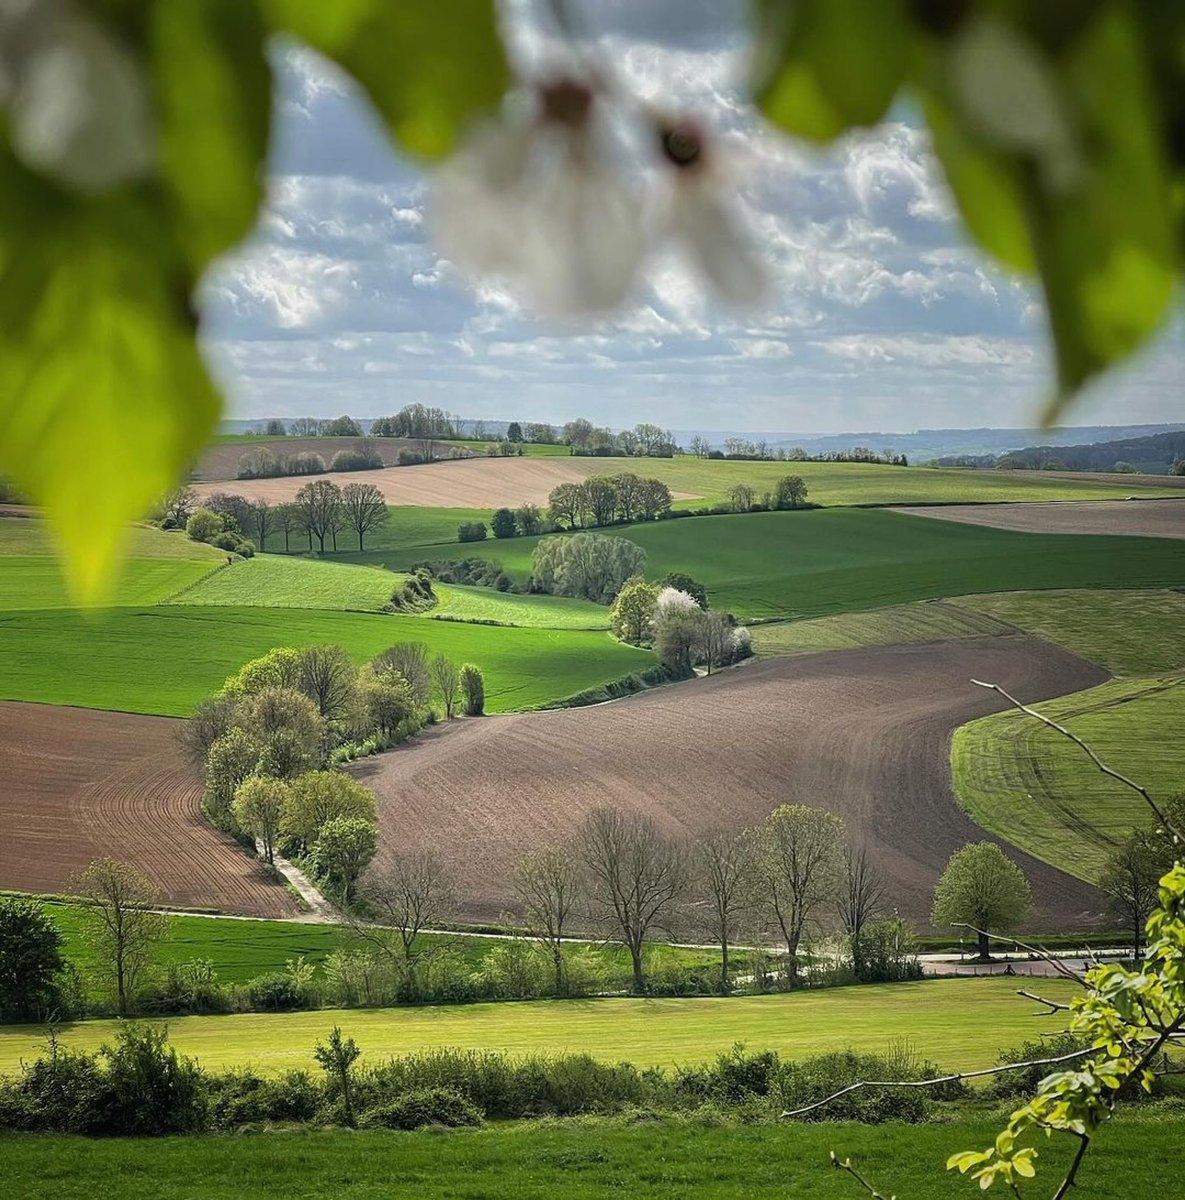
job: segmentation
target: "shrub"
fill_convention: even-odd
[[[37,901],[21,897],[0,897],[0,1021],[22,1021],[44,1018],[57,1009],[61,1001],[61,973],[65,964],[61,952],[64,939],[56,924]]]
[[[382,467],[384,463],[381,455],[375,447],[364,443],[360,444],[352,448],[339,450],[334,456],[331,463],[331,471],[350,471],[374,469]]]
[[[460,683],[464,700],[464,710],[467,716],[479,716],[484,714],[485,693],[484,678],[480,669],[471,664],[466,664],[461,668]]]
[[[313,968],[302,959],[289,960],[284,971],[267,973],[254,977],[243,987],[243,993],[251,1009],[261,1011],[292,1011],[316,1007],[317,997],[313,982]]]
[[[326,473],[326,465],[322,456],[318,453],[305,451],[294,454],[284,460],[284,473],[288,475],[297,476]]]
[[[403,466],[419,465],[430,461],[425,455],[409,449],[405,448],[399,450],[397,457],[397,466]]]
[[[485,541],[487,534],[487,528],[484,522],[463,522],[458,527],[458,541],[465,543],[472,542]]]
[[[269,1121],[311,1121],[318,1110],[321,1092],[307,1071],[291,1069],[278,1079],[267,1079],[248,1071],[237,1071],[212,1077],[208,1085],[208,1104],[210,1124],[215,1128],[225,1129],[245,1124]]]
[[[207,508],[198,508],[189,517],[186,523],[186,534],[194,541],[208,543],[224,530],[224,520],[219,514]]]
[[[241,540],[237,534],[229,531],[225,531],[216,534],[211,538],[198,540],[205,540],[215,547],[227,551],[233,552],[237,550]]]
[[[106,1068],[94,1098],[89,1132],[113,1135],[154,1136],[192,1131],[203,1127],[206,1113],[202,1073],[195,1062],[179,1055],[168,1043],[166,1030],[127,1024],[117,1028],[115,1046],[102,1046],[97,1056],[106,1060]]]
[[[238,463],[237,478],[247,479],[275,477],[284,474],[285,466],[284,461],[279,458],[267,447],[259,447],[248,452],[241,456]]]
[[[495,537],[499,539],[510,538],[516,536],[517,530],[515,515],[510,508],[503,507],[494,511],[490,524],[490,528]]]
[[[404,1130],[412,1130],[435,1124],[448,1127],[475,1127],[482,1124],[482,1113],[468,1100],[458,1092],[445,1088],[426,1088],[409,1092],[395,1100],[370,1109],[363,1113],[359,1123],[364,1128],[382,1128]]]

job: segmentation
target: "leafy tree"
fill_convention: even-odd
[[[302,527],[308,532],[310,539],[315,536],[318,540],[319,550],[324,553],[326,536],[332,536],[341,528],[342,514],[342,490],[330,480],[316,480],[302,486],[297,492],[293,503]]]
[[[553,963],[555,995],[562,996],[568,994],[564,945],[565,932],[581,898],[579,871],[575,848],[569,845],[545,847],[529,851],[520,858],[514,872],[514,889],[523,907],[526,921],[549,951]]]
[[[778,807],[764,823],[759,832],[758,865],[763,902],[779,928],[787,946],[789,983],[794,987],[798,981],[798,953],[804,935],[821,910],[833,904],[841,886],[844,827],[841,818],[822,809],[798,804],[789,804]]]
[[[276,647],[257,658],[250,660],[224,682],[223,693],[230,696],[238,697],[256,694],[266,689],[283,688],[295,688],[299,685],[301,652],[290,647]]]
[[[186,522],[185,529],[189,538],[197,542],[210,543],[215,536],[224,530],[224,522],[222,516],[208,508],[200,507],[192,512]]]
[[[322,717],[329,721],[345,716],[354,697],[357,677],[357,672],[348,654],[342,647],[334,645],[310,646],[298,652],[297,667],[297,687],[315,703]]]
[[[581,597],[600,603],[608,603],[614,599],[627,579],[645,572],[646,552],[638,545],[624,538],[588,533],[580,533],[569,537],[550,537],[540,540],[534,551],[532,576],[535,587],[551,594]]]
[[[321,876],[325,878],[347,907],[353,902],[357,881],[374,856],[377,848],[377,827],[372,820],[351,816],[337,816],[329,819],[323,824],[317,837],[311,848],[311,856]]]
[[[386,525],[390,518],[390,510],[381,491],[372,484],[349,483],[341,491],[341,506],[346,526],[357,533],[359,551],[363,551],[365,534]]]
[[[455,714],[460,690],[460,672],[455,663],[442,653],[438,653],[432,661],[431,670],[435,690],[443,705],[446,719],[451,720]]]
[[[986,962],[990,957],[990,932],[1006,933],[1016,928],[1026,919],[1032,908],[1032,896],[1030,886],[1021,869],[1005,856],[999,846],[991,842],[970,843],[953,854],[936,887],[932,920],[936,926],[968,925],[978,931],[979,957]]]
[[[51,1016],[61,999],[60,978],[65,962],[60,950],[65,943],[61,932],[40,903],[26,897],[0,897],[0,1021],[13,1022],[44,1019]]]
[[[525,441],[529,443],[544,444],[556,444],[556,431],[552,425],[544,423],[528,423],[525,429]]]
[[[422,707],[430,702],[433,685],[428,649],[423,643],[407,642],[395,644],[371,661],[371,667],[380,679],[393,672],[410,687],[416,706]]]
[[[632,472],[624,472],[611,477],[616,493],[616,515],[624,522],[630,522],[636,519],[641,507],[644,482],[638,475]]]
[[[642,482],[638,492],[637,507],[638,517],[644,520],[655,520],[663,513],[669,511],[673,503],[673,497],[669,486],[658,479],[646,478]]]
[[[751,510],[755,500],[753,488],[747,484],[739,483],[729,487],[727,495],[730,508],[734,513],[743,513]]]
[[[693,651],[700,662],[706,666],[708,675],[712,673],[713,668],[723,666],[733,661],[733,640],[734,626],[726,613],[718,612],[701,612],[694,625],[694,638]]]
[[[265,436],[274,437],[282,437],[287,436],[287,429],[284,421],[276,418],[272,418],[267,421],[264,431]]]
[[[458,527],[458,541],[463,543],[470,542],[485,541],[487,534],[487,528],[484,522],[462,522]]]
[[[204,769],[207,755],[212,745],[230,729],[238,716],[238,701],[236,697],[222,692],[199,702],[191,716],[185,722],[181,731],[182,744],[193,763]]]
[[[583,524],[584,516],[587,506],[587,494],[582,484],[564,483],[559,485],[548,494],[548,512],[551,519],[556,525],[574,530],[578,524]]]
[[[326,422],[321,432],[323,437],[362,437],[362,430],[357,421],[347,415]]]
[[[513,421],[508,424],[506,437],[509,442],[518,443],[524,441],[522,428],[519,422]]]
[[[139,985],[151,966],[153,950],[167,932],[167,917],[151,908],[159,899],[156,889],[146,877],[130,865],[108,858],[100,858],[89,864],[73,884],[73,891],[89,903],[84,911],[102,971],[112,983],[120,1015],[127,1015]]]
[[[515,516],[511,509],[503,507],[494,511],[490,524],[490,528],[496,538],[502,539],[514,537],[517,531]]]
[[[232,805],[235,793],[242,782],[256,771],[262,751],[261,743],[241,727],[233,726],[210,746],[206,759],[204,801],[207,812],[213,821],[222,828],[233,828]]]
[[[232,806],[232,811],[239,828],[257,840],[261,844],[266,861],[270,864],[274,863],[274,848],[280,832],[282,811],[289,798],[290,786],[282,780],[265,776],[253,776],[248,778],[236,789]]]
[[[393,737],[404,722],[414,715],[417,707],[415,696],[409,683],[397,670],[391,669],[379,674],[372,667],[360,676],[359,695],[365,707],[370,725],[387,738]]]
[[[621,640],[634,645],[641,645],[649,641],[653,630],[653,619],[660,586],[646,582],[643,578],[637,577],[628,580],[617,595],[610,613],[610,626],[613,633]]]
[[[670,588],[660,590],[655,607],[653,619],[653,641],[655,652],[663,665],[678,675],[690,675],[700,643],[700,627],[705,615],[690,596]]]
[[[369,790],[348,776],[338,771],[325,770],[305,774],[291,781],[281,817],[282,834],[298,839],[307,848],[315,843],[326,823],[336,817],[356,817],[374,823],[376,819],[375,797]]]
[[[461,668],[460,677],[460,685],[466,716],[480,716],[484,714],[485,698],[485,688],[483,675],[480,669],[472,664],[466,664]]]
[[[781,477],[775,484],[773,496],[773,506],[778,509],[792,509],[797,508],[806,501],[807,487],[804,480],[800,475]]]
[[[706,589],[704,585],[686,574],[678,572],[670,572],[660,582],[660,586],[683,592],[691,596],[702,609],[707,610],[709,607]]]
[[[528,502],[523,504],[514,510],[514,519],[517,532],[521,536],[533,536],[541,531],[543,524],[542,515],[539,507],[535,504]]]
[[[1134,958],[1139,959],[1147,919],[1157,906],[1160,879],[1172,866],[1172,854],[1162,839],[1150,831],[1137,830],[1109,855],[1097,883],[1107,897],[1109,911],[1117,919],[1123,921],[1132,934]]]
[[[612,524],[616,516],[618,505],[618,492],[615,479],[609,476],[592,476],[583,484],[587,507],[593,525],[602,526]]]
[[[243,698],[239,705],[237,719],[242,728],[259,741],[266,745],[269,738],[281,732],[291,732],[306,750],[310,759],[318,759],[323,753],[327,738],[326,723],[314,702],[302,692],[290,687],[266,687]]]

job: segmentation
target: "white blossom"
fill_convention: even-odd
[[[660,591],[656,600],[654,618],[656,623],[677,612],[688,612],[701,608],[696,599],[686,592],[671,586],[667,586]]]

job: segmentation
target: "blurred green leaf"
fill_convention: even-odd
[[[444,156],[454,148],[463,129],[475,115],[498,105],[509,82],[509,69],[497,30],[494,0],[398,0],[346,0],[345,4],[313,3],[308,0],[263,0],[265,13],[273,28],[291,33],[335,60],[361,83],[405,150],[429,158]]]
[[[179,257],[158,188],[145,187],[90,201],[74,198],[33,177],[6,152],[0,152],[0,470],[48,511],[76,601],[98,604],[106,593],[129,527],[181,474],[193,453],[209,438],[220,405],[197,352],[187,273],[175,267]]]
[[[151,60],[158,103],[163,174],[177,211],[177,236],[195,272],[251,231],[262,196],[262,172],[267,151],[271,104],[271,77],[264,50],[265,29],[254,5],[237,0],[188,0],[151,6]]]
[[[761,0],[760,53],[766,60],[759,68],[758,103],[764,113],[784,129],[816,140],[830,140],[854,125],[873,125],[884,117],[905,76],[909,57],[909,29],[899,0]]]

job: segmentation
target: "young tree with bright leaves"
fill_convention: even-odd
[[[200,507],[193,510],[186,521],[185,529],[188,537],[197,542],[208,543],[224,529],[223,517],[207,507]]]
[[[127,1016],[141,982],[151,967],[154,948],[167,934],[167,917],[151,909],[160,899],[155,887],[145,876],[130,865],[108,858],[100,858],[89,864],[72,885],[73,892],[88,902],[84,913],[102,972],[111,981],[120,1016]]]
[[[844,866],[842,883],[838,899],[839,914],[850,945],[854,974],[858,982],[864,978],[864,930],[878,915],[883,904],[886,890],[884,880],[872,862],[866,845],[862,843],[858,846],[846,845],[844,849]]]
[[[612,601],[629,578],[644,574],[647,554],[641,547],[625,538],[588,533],[580,533],[569,537],[549,537],[538,541],[533,554],[532,579],[535,589],[553,594],[578,597],[606,604]]]
[[[267,862],[273,865],[275,846],[280,833],[282,814],[290,796],[290,785],[282,779],[263,775],[246,778],[235,791],[232,811],[239,828],[257,840]]]
[[[658,585],[646,582],[643,578],[637,577],[626,582],[614,601],[610,614],[610,627],[616,638],[633,645],[642,645],[648,643],[653,631],[653,621],[659,589]]]
[[[61,932],[40,903],[30,898],[9,896],[0,898],[0,1022],[19,1022],[45,1019],[51,1016],[61,1000],[61,973],[66,964],[61,952],[64,941]]]
[[[357,682],[357,672],[347,652],[337,644],[306,647],[298,652],[297,665],[297,687],[315,704],[322,717],[329,721],[345,716],[354,698]]]
[[[822,809],[796,803],[778,807],[759,829],[757,851],[758,873],[763,902],[781,932],[787,948],[789,984],[796,987],[799,977],[799,950],[804,936],[816,920],[820,911],[833,904],[841,886],[844,838],[844,826],[841,818]]]
[[[628,949],[631,958],[634,991],[645,992],[644,947],[652,933],[669,921],[686,884],[686,855],[682,846],[663,835],[649,817],[613,807],[596,808],[581,825],[577,841],[585,875],[584,890],[613,938]]]
[[[302,527],[308,532],[309,536],[317,538],[320,552],[325,553],[325,540],[327,536],[334,536],[341,527],[342,515],[342,489],[330,480],[318,479],[304,485],[296,492],[293,504]]]
[[[485,707],[485,690],[484,677],[480,669],[472,664],[466,664],[461,667],[460,678],[460,688],[464,706],[464,710],[467,716],[479,716],[484,715]]]
[[[353,903],[357,881],[377,851],[377,827],[374,821],[360,817],[343,815],[330,818],[322,826],[309,853],[319,873],[327,882],[334,893],[347,908]]]
[[[428,704],[431,698],[433,686],[432,670],[427,647],[422,643],[406,642],[395,644],[373,659],[371,665],[376,675],[381,678],[388,673],[395,673],[409,685],[417,708]]]
[[[1148,917],[1157,906],[1160,878],[1171,868],[1173,860],[1171,851],[1162,838],[1152,831],[1136,830],[1109,855],[1097,883],[1107,898],[1107,906],[1111,915],[1122,922],[1132,932],[1134,957],[1138,960],[1141,954],[1144,930]]]
[[[347,1127],[353,1127],[356,1123],[353,1094],[353,1068],[361,1052],[353,1039],[343,1037],[340,1027],[335,1025],[326,1041],[315,1046],[313,1056],[332,1081],[341,1098],[343,1121]]]
[[[572,530],[582,523],[586,506],[586,495],[581,484],[564,483],[559,485],[549,493],[547,506],[550,519],[557,525]]]
[[[233,828],[232,805],[235,793],[240,784],[257,770],[263,748],[261,742],[241,727],[233,724],[226,733],[216,739],[210,747],[205,760],[203,801],[208,815],[221,828]]]
[[[521,903],[527,924],[546,947],[552,959],[555,994],[560,997],[567,994],[566,966],[563,947],[565,931],[581,899],[580,872],[575,848],[569,844],[544,847],[529,851],[520,858],[514,872],[514,889]]]
[[[359,675],[359,696],[367,714],[368,721],[379,733],[388,738],[393,737],[402,723],[414,715],[417,705],[411,687],[398,671],[392,670],[377,673],[372,666]]]
[[[514,512],[509,507],[500,507],[493,512],[490,523],[490,529],[496,539],[504,539],[516,536],[517,528]]]
[[[350,483],[343,488],[341,494],[341,509],[346,527],[357,533],[359,551],[364,550],[364,538],[366,534],[387,525],[390,518],[390,510],[383,494],[375,485],[367,483]]]
[[[696,908],[700,924],[721,947],[721,990],[725,993],[731,990],[730,969],[730,952],[744,921],[757,904],[758,895],[754,837],[752,831],[718,828],[697,836],[692,852],[692,875],[696,892],[701,898]]]
[[[794,509],[805,503],[807,494],[807,485],[801,476],[795,475],[780,478],[775,485],[773,496],[773,506],[778,509]]]
[[[443,706],[446,720],[451,720],[456,712],[460,690],[460,672],[456,664],[443,653],[438,653],[432,661],[431,669],[435,692]]]
[[[341,772],[327,770],[308,773],[291,781],[281,815],[281,830],[287,836],[298,839],[307,847],[311,847],[317,840],[327,822],[337,817],[356,817],[374,823],[376,819],[375,796],[365,787]]]
[[[999,846],[989,842],[967,844],[952,855],[935,889],[932,923],[944,927],[966,925],[977,931],[979,958],[984,961],[990,960],[990,934],[1008,933],[1021,925],[1032,910],[1032,895],[1030,885],[1020,868],[1007,858]]]

